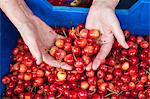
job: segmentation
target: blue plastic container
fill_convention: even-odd
[[[85,23],[86,17],[89,9],[88,8],[68,7],[64,7],[60,6],[60,7],[50,5],[46,0],[26,0],[27,3],[34,13],[36,15],[39,17],[49,25],[54,26],[65,26],[70,27],[75,26],[79,23]],[[124,29],[128,29],[135,35],[149,35],[150,31],[150,14],[148,10],[149,8],[150,10],[150,0],[140,0],[134,4],[130,9],[124,10],[116,10],[117,17],[118,17],[121,24],[121,27]],[[17,30],[16,29],[6,16],[1,12],[0,11],[1,18],[0,16],[1,22],[0,35],[1,39],[0,48],[0,81],[2,77],[3,76],[9,72],[9,65],[11,62],[11,50],[16,46],[17,38],[20,36]],[[4,90],[4,86],[1,82],[0,87],[0,93],[2,96],[3,88]]]

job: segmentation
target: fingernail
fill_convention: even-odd
[[[127,43],[125,41],[125,48],[128,49],[129,47]]]

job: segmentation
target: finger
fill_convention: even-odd
[[[52,57],[48,54],[47,53],[43,53],[43,61],[50,65],[51,66],[61,68],[68,70],[72,70],[72,67],[66,64],[67,63],[59,62]]]
[[[113,25],[113,27],[112,31],[120,45],[125,48],[127,48],[125,49],[129,48],[128,44],[126,43],[124,35],[122,30],[119,24],[120,23]]]
[[[92,62],[86,66],[86,70],[88,71],[92,69]]]
[[[27,42],[27,45],[28,45],[30,52],[32,53],[33,57],[35,57],[36,60],[36,64],[39,65],[42,62],[42,56],[37,44],[37,42],[34,41]],[[29,41],[29,40],[28,40]]]
[[[100,51],[97,55],[93,62],[92,66],[93,70],[98,70],[96,69],[100,66],[101,62],[103,62],[106,57],[109,53],[112,47],[113,43],[113,41],[108,43],[103,44]]]

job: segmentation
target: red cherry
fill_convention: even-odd
[[[111,57],[111,58],[108,59],[108,65],[113,66],[116,64],[116,60]]]
[[[100,95],[96,93],[92,95],[92,99],[101,99]]]
[[[121,69],[115,69],[113,72],[114,76],[121,77],[122,76],[122,72]]]
[[[83,49],[85,53],[86,54],[90,56],[93,55],[94,51],[94,47],[92,46],[87,46]]]
[[[138,51],[136,51],[138,50],[134,48],[130,48],[129,50],[128,48],[128,55],[132,56],[136,55]]]
[[[121,78],[121,80],[125,83],[129,83],[130,81],[130,77],[125,75],[124,74]]]
[[[82,58],[78,57],[76,60],[76,62],[74,64],[75,67],[81,67],[79,68],[84,67],[84,63]]]
[[[139,44],[145,39],[141,36],[138,36],[136,40],[137,44]]]
[[[130,32],[128,30],[124,30],[124,34],[127,39],[130,35]]]
[[[144,84],[142,82],[138,82],[140,83],[136,84],[136,89],[139,90],[144,90]]]
[[[18,94],[23,92],[24,91],[24,87],[20,85],[17,85],[14,90],[14,93]]]
[[[34,82],[33,83],[34,86],[40,86],[44,83],[44,79],[42,78],[35,78]]]
[[[92,77],[88,78],[88,83],[91,85],[96,85],[97,81],[97,78],[95,77]]]
[[[71,47],[72,47],[71,43],[65,43],[64,46],[64,50],[67,51],[71,51]]]
[[[64,50],[60,49],[58,49],[55,54],[56,59],[61,60],[64,58],[65,58],[66,54],[66,52]]]
[[[136,37],[132,35],[131,35],[128,40],[135,42],[136,41]]]
[[[112,80],[113,79],[113,75],[111,73],[107,73],[105,76],[105,80],[108,81]]]
[[[44,75],[44,71],[39,69],[39,70],[36,71],[36,76],[39,77],[43,77]]]
[[[94,77],[94,71],[92,69],[88,71],[86,71],[86,76],[89,77]]]
[[[70,82],[75,82],[76,80],[76,75],[74,74],[70,74],[67,76],[67,80]]]
[[[32,78],[32,74],[30,73],[25,73],[24,76],[24,80],[27,81],[31,80]]]
[[[77,73],[83,73],[84,71],[85,70],[81,67],[77,67],[76,69]]]
[[[97,73],[97,77],[100,79],[104,78],[105,76],[105,72],[103,70],[99,70]]]
[[[70,92],[69,97],[71,99],[78,99],[78,92],[74,90]]]
[[[10,79],[8,76],[4,76],[2,79],[3,84],[7,84],[10,83],[11,80]]]
[[[76,55],[76,56],[80,56],[81,52],[81,49],[79,47],[73,46],[72,47],[72,53]]]
[[[86,29],[82,29],[79,34],[79,37],[83,38],[87,38],[88,36],[88,32],[90,32]]]
[[[91,58],[89,56],[85,55],[83,55],[82,58],[83,60],[85,65],[87,65],[91,62]]]
[[[55,84],[51,84],[49,88],[51,90],[49,91],[56,92],[57,90],[57,85]]]
[[[129,59],[130,64],[132,65],[136,65],[139,61],[139,59],[137,57],[133,56],[132,55]]]
[[[148,48],[149,47],[149,43],[147,41],[143,41],[140,43],[140,47],[143,48]]]
[[[55,54],[58,49],[58,47],[54,46],[50,48],[52,49],[49,50],[49,52],[51,56],[55,56]]]
[[[76,31],[78,30],[73,29],[68,31],[70,39],[71,38],[76,39],[78,37],[76,36],[78,32]]]
[[[65,62],[70,65],[73,65],[74,62],[74,58],[72,54],[69,54],[65,56],[64,61]]]
[[[77,28],[80,32],[80,30],[85,28],[85,25],[81,23],[82,24],[78,24]]]
[[[78,93],[78,97],[81,99],[86,99],[88,96],[88,94],[86,90],[80,90]]]
[[[17,55],[19,52],[19,48],[17,47],[13,49],[12,53],[13,55]]]
[[[54,83],[55,79],[55,75],[51,74],[48,76],[48,82],[50,83]]]
[[[139,69],[135,66],[131,66],[128,71],[129,71],[129,74],[132,75],[137,74],[138,70]]]
[[[117,80],[119,81],[116,81],[115,85],[116,83],[116,86],[120,87],[124,84],[123,83],[121,80]]]
[[[101,64],[99,68],[101,69],[99,70],[104,70],[102,71],[106,72],[108,68],[107,69],[107,65],[103,64]]]
[[[65,43],[64,39],[57,39],[55,43],[56,47],[61,48],[65,47],[64,46],[64,42]]]
[[[87,40],[85,39],[75,39],[74,41],[74,45],[80,47],[80,48],[84,48],[86,46],[87,42]]]
[[[88,34],[88,38],[98,38],[100,36],[100,32],[97,30],[92,29],[90,30],[89,30]]]
[[[7,97],[11,97],[13,94],[12,90],[11,89],[7,89],[5,94]]]
[[[102,93],[106,92],[108,84],[104,82],[102,83],[98,86],[98,88],[101,92]]]

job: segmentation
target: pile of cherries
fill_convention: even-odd
[[[73,66],[73,67],[77,72],[78,73],[83,73],[85,68],[85,66],[87,66],[99,51],[100,49],[100,45],[95,42],[100,38],[100,32],[96,30],[92,29],[92,30],[85,29],[83,24],[81,24],[75,29],[69,29],[68,31],[63,29],[63,32],[66,37],[64,38],[59,38],[55,41],[55,45],[50,48],[49,53],[52,56],[57,60],[60,62],[64,61],[65,62],[69,65]]]
[[[98,31],[94,32],[90,32],[91,30],[84,29],[84,25],[80,24],[76,29],[69,29],[62,27],[53,28],[59,34],[65,34],[68,38],[57,39],[54,46],[49,50],[50,55],[54,56],[58,60],[64,61],[69,64],[76,68],[83,68],[82,72],[78,69],[71,71],[64,70],[60,68],[57,68],[50,66],[43,62],[39,65],[36,64],[34,59],[29,51],[29,49],[20,37],[18,40],[18,44],[12,51],[13,56],[12,59],[13,63],[10,66],[10,73],[6,75],[2,78],[2,81],[6,86],[3,97],[7,98],[16,99],[133,99],[137,98],[142,99],[150,99],[150,44],[149,42],[150,36],[143,37],[139,36],[136,37],[130,34],[129,30],[125,30],[124,32],[127,42],[129,46],[129,49],[125,49],[121,47],[117,41],[115,41],[112,49],[106,59],[99,67],[96,71],[90,70],[84,70],[83,67],[87,65],[96,54],[94,53],[95,51],[93,47],[96,45],[97,46],[95,37],[100,37],[96,35],[93,39],[92,33],[96,34],[99,33]],[[91,48],[87,48],[87,53],[84,49],[88,46],[92,46],[92,53],[90,53]],[[81,50],[81,51],[74,52],[74,47]],[[96,51],[97,52],[100,47],[98,47]],[[80,64],[84,63],[84,66]],[[75,63],[78,61],[80,63]],[[86,43],[84,42],[86,39]]]

